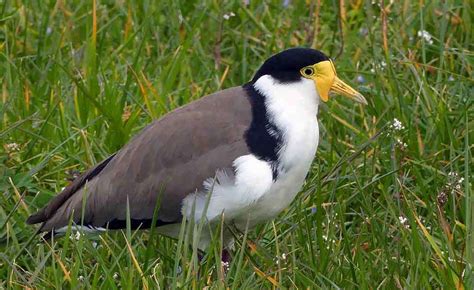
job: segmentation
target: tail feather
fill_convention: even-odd
[[[81,175],[77,178],[59,194],[48,203],[47,205],[37,212],[29,216],[26,221],[27,224],[31,224],[44,223],[54,215],[57,209],[63,205],[72,195],[82,188],[86,182],[90,180],[99,174],[113,158],[116,154],[112,154],[112,155]]]

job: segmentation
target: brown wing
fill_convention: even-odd
[[[113,224],[115,228],[125,225],[127,205],[127,196],[132,222],[148,223],[152,218],[156,203],[159,198],[158,224],[181,222],[181,203],[185,196],[200,189],[204,180],[215,175],[218,169],[231,168],[235,159],[249,152],[243,136],[251,124],[251,106],[246,93],[242,87],[235,87],[207,96],[171,112],[148,126],[128,144],[118,152],[81,176],[40,211],[29,218],[28,223],[43,223],[41,230],[50,231],[67,225],[72,214],[74,223],[80,223],[84,199],[84,224],[99,227]]]

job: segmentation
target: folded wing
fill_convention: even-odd
[[[39,212],[29,217],[27,223],[42,223],[41,231],[53,231],[67,225],[70,219],[75,223],[94,227],[125,228],[127,205],[129,205],[132,227],[145,227],[150,225],[158,201],[159,209],[157,213],[157,225],[180,222],[182,202],[187,195],[203,188],[203,183],[206,179],[214,177],[218,170],[232,168],[232,162],[237,158],[250,152],[243,137],[251,122],[251,106],[246,93],[242,87],[235,87],[207,96],[171,112],[148,126],[119,151],[79,177]]]

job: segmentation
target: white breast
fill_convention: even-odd
[[[289,205],[301,188],[315,155],[319,138],[319,129],[317,119],[319,97],[316,92],[314,82],[306,79],[292,84],[280,84],[269,76],[263,76],[256,82],[255,87],[259,92],[266,96],[266,103],[269,117],[283,133],[283,145],[279,153],[279,160],[278,177],[267,192],[249,209],[251,225],[273,218]],[[247,218],[242,216],[243,220],[235,222],[237,224],[246,222]]]

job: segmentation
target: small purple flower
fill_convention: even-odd
[[[369,31],[368,32],[368,28],[364,27],[361,27],[359,30],[359,35],[363,37],[367,36]]]
[[[366,80],[363,75],[358,75],[356,79],[357,82],[361,84],[365,83],[366,81]]]

